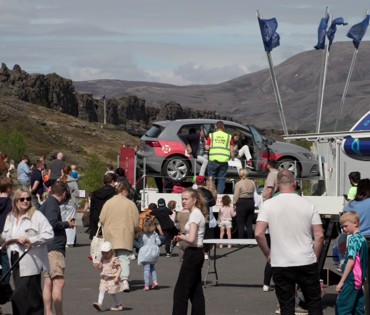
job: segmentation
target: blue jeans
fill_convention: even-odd
[[[228,166],[228,162],[222,163],[211,161],[209,161],[208,166],[208,175],[213,177],[217,182],[217,192],[218,194],[222,194],[224,193],[226,177]]]
[[[8,271],[10,267],[9,264],[9,260],[6,249],[2,250],[0,250],[0,262],[2,266],[2,272],[1,274],[3,275]],[[9,283],[11,274],[10,272],[3,281],[5,283]]]
[[[144,269],[144,278],[145,286],[149,286],[150,282],[150,274],[152,278],[152,282],[157,281],[157,276],[154,264],[145,264],[143,265]]]

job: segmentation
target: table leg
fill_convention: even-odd
[[[214,248],[214,253],[213,257],[214,267],[214,271],[216,279],[216,286],[218,286],[218,278],[217,267],[216,263],[217,259],[216,252],[217,246],[215,243]]]

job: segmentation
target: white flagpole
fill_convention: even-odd
[[[104,94],[104,97],[103,110],[104,114],[103,112],[104,116],[104,125],[106,125],[106,99]]]
[[[329,46],[327,43],[325,46],[324,65],[322,69],[322,82],[320,79],[321,87],[319,87],[319,96],[317,114],[317,120],[316,124],[317,126],[316,133],[320,133],[321,121],[322,115],[322,111],[324,96],[326,82],[327,70],[329,55]],[[328,21],[328,25],[330,25],[331,24],[332,16],[330,16]],[[328,12],[327,10],[326,13]]]
[[[356,61],[358,53],[358,49],[355,49],[350,67],[346,82],[342,97],[341,102],[340,110],[335,122],[334,131],[336,131],[338,126],[338,123],[342,114],[342,113],[344,106],[347,93],[348,93],[349,85],[352,75],[353,71]]]
[[[278,107],[279,115],[282,123],[283,131],[285,135],[289,135],[286,123],[283,107],[279,90],[277,82],[275,73],[272,59],[271,54],[270,52],[266,52],[267,57],[269,65],[270,73],[272,81],[272,83]],[[261,19],[261,16],[258,10],[257,11],[257,17]]]

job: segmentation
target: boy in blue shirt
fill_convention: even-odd
[[[364,295],[362,287],[364,283],[366,275],[366,270],[368,259],[368,248],[366,239],[360,231],[359,226],[359,217],[355,211],[350,211],[343,214],[340,219],[343,231],[349,236],[345,260],[342,266],[343,273],[340,281],[336,287],[336,292],[339,292],[336,303],[336,315],[347,314],[354,314],[358,315],[365,314]]]

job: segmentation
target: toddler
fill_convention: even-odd
[[[336,314],[365,314],[365,301],[363,287],[365,281],[367,264],[368,262],[368,249],[367,242],[364,236],[360,231],[359,226],[359,217],[355,211],[350,211],[343,214],[340,219],[343,231],[350,236],[349,238],[344,262],[342,266],[343,273],[340,281],[336,287],[336,291],[338,295],[336,303]]]
[[[219,211],[218,218],[218,225],[220,229],[220,239],[223,239],[226,230],[227,235],[228,239],[231,239],[232,219],[236,214],[234,207],[229,204],[231,204],[231,200],[229,196],[225,194],[222,198],[222,206]],[[229,243],[228,248],[231,248],[231,245]],[[221,243],[220,248],[222,248],[223,247]]]
[[[122,311],[123,307],[118,293],[123,291],[122,281],[120,281],[121,267],[118,259],[115,255],[110,242],[105,242],[101,245],[101,249],[102,257],[100,263],[93,265],[101,271],[101,277],[100,281],[98,302],[93,304],[93,307],[99,311],[102,311],[102,305],[104,298],[105,292],[108,292],[112,297],[114,301],[114,305],[109,309],[112,311]]]
[[[155,268],[155,264],[157,261],[160,253],[159,246],[162,243],[158,235],[155,231],[156,227],[154,222],[149,215],[144,220],[142,230],[143,233],[139,236],[138,240],[134,240],[135,247],[139,248],[138,261],[138,265],[142,264],[144,268],[144,283],[145,281],[144,291],[150,291],[150,275],[152,278],[152,289],[158,289],[159,287]]]

